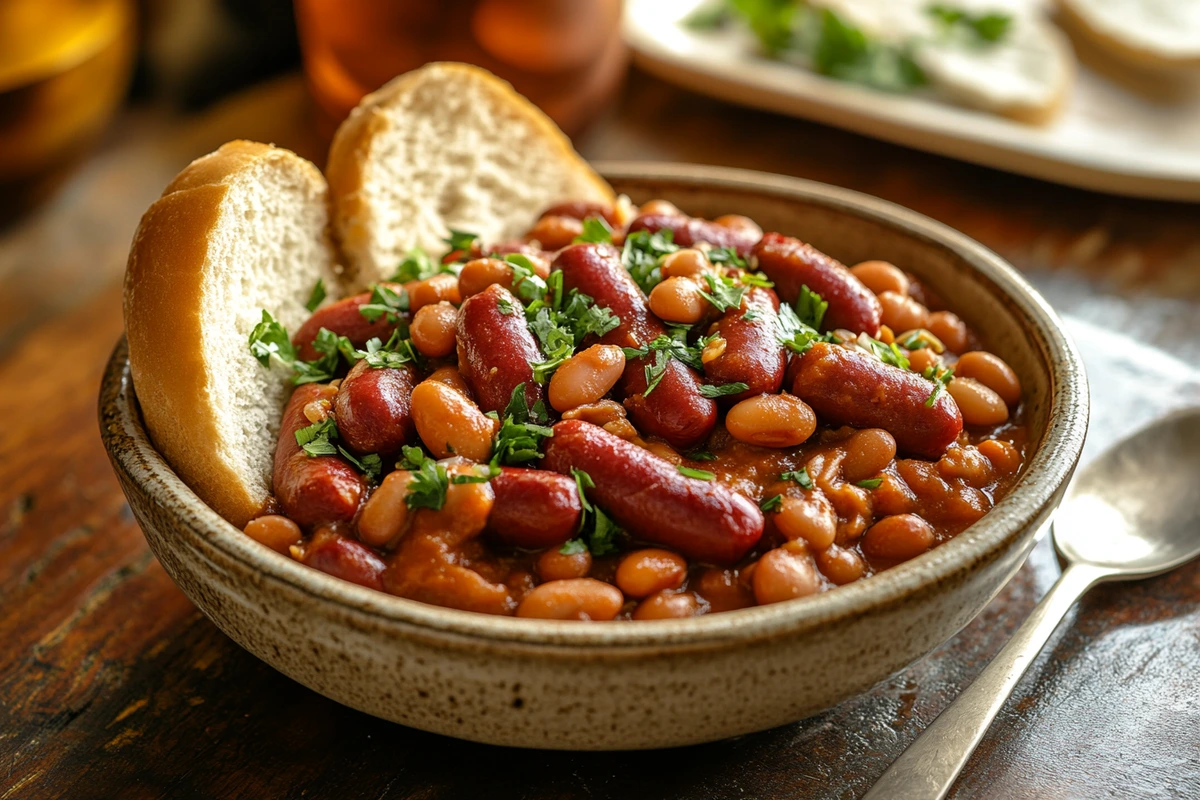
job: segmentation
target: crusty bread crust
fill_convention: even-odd
[[[1076,6],[1079,0],[1055,0],[1055,4],[1060,15],[1065,28],[1105,52],[1119,59],[1129,66],[1156,71],[1168,71],[1200,68],[1200,57],[1190,58],[1174,58],[1149,49],[1134,46],[1094,27]]]
[[[257,143],[236,140],[193,162],[176,177],[143,216],[133,240],[125,275],[124,311],[132,374],[144,421],[153,442],[188,486],[220,515],[240,527],[260,511],[268,497],[267,483],[246,481],[221,444],[222,430],[209,390],[214,375],[204,348],[202,301],[208,278],[206,264],[232,178],[264,159],[281,160],[285,168],[298,170],[324,194],[324,179],[312,164],[288,151]]]
[[[538,132],[539,147],[527,157],[558,162],[562,167],[561,179],[575,187],[572,197],[552,197],[547,204],[573,198],[613,202],[615,196],[608,184],[575,152],[570,141],[544,113],[505,82],[483,69],[467,64],[436,62],[399,76],[365,97],[336,131],[325,170],[331,193],[333,236],[345,261],[347,288],[360,288],[369,281],[382,279],[377,265],[369,264],[375,209],[364,188],[373,167],[373,147],[393,132],[396,126],[387,113],[408,94],[431,82],[444,86],[447,91],[469,86],[479,88],[511,116],[522,120]],[[527,209],[514,209],[508,227],[519,231],[535,220],[526,218]],[[431,215],[439,215],[441,199],[431,193],[423,198]],[[478,131],[479,136],[503,140],[505,130]],[[402,231],[400,238],[408,238],[407,246],[423,244],[415,233],[408,237]],[[485,196],[490,191],[480,183],[479,190]],[[509,175],[514,182],[522,179],[522,175]],[[471,181],[484,177],[475,174]],[[502,214],[506,209],[493,209]]]

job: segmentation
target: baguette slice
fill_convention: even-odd
[[[334,251],[327,237],[327,184],[315,166],[286,149],[236,140],[187,166],[143,216],[132,245],[125,278],[124,313],[133,378],[146,426],[154,443],[184,481],[212,508],[240,528],[262,508],[271,490],[270,475],[282,409],[292,388],[284,368],[265,369],[248,353],[248,337],[266,308],[292,331],[309,315],[304,305],[317,279],[323,277],[331,293],[336,292]]]
[[[1193,0],[1056,0],[1066,26],[1106,53],[1132,66],[1157,70],[1200,68],[1200,4]]]
[[[572,148],[569,140],[542,112],[503,81],[477,67],[452,63],[433,63],[396,78],[364,99],[335,134],[326,170],[332,195],[334,236],[347,263],[346,287],[359,288],[391,276],[407,251],[416,246],[435,254],[445,249],[444,239],[451,227],[479,234],[485,243],[495,243],[521,234],[547,206],[566,199],[613,202],[613,191]]]

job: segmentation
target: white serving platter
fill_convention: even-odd
[[[704,0],[626,0],[624,34],[640,67],[673,83],[728,101],[805,118],[934,153],[1083,188],[1151,198],[1200,201],[1200,76],[1132,76],[1096,54],[1080,51],[1087,61],[1079,65],[1076,81],[1059,117],[1047,126],[1033,126],[916,95],[892,94],[834,80],[756,55],[751,36],[739,30],[694,32],[681,23]]]

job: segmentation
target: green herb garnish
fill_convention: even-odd
[[[541,458],[540,446],[544,440],[553,436],[553,431],[549,424],[548,414],[541,400],[537,401],[530,409],[525,396],[526,383],[522,382],[515,387],[504,413],[503,422],[493,442],[491,464],[495,466],[521,464]]]
[[[780,475],[781,480],[796,482],[802,489],[809,490],[813,489],[813,483],[806,467],[797,470],[785,472]]]
[[[478,234],[451,229],[449,229],[449,237],[442,240],[450,247],[447,255],[459,251],[470,251],[474,242],[479,238]]]
[[[778,494],[770,498],[763,500],[760,504],[760,510],[766,513],[776,512],[782,507],[783,496],[782,494]]]
[[[821,296],[809,289],[808,285],[802,285],[795,304],[796,314],[799,320],[809,327],[815,330],[820,330],[824,317],[829,305],[827,301],[822,300]]]
[[[684,457],[690,460],[697,461],[712,461],[716,459],[716,455],[708,451],[697,450],[686,454]]]
[[[879,487],[883,482],[882,478],[874,478],[872,479],[867,479],[856,482],[857,486],[870,490],[873,490]]]
[[[709,287],[709,291],[699,290],[699,294],[707,300],[720,311],[724,312],[731,308],[739,308],[747,287],[735,285],[731,279],[724,277],[718,277],[708,273],[704,273],[703,278]]]
[[[922,376],[929,380],[933,383],[933,388],[929,396],[924,402],[925,407],[932,407],[940,394],[949,384],[953,379],[954,369],[935,365],[931,365],[922,372]]]
[[[583,511],[581,518],[578,538],[586,543],[587,548],[594,556],[600,556],[615,552],[619,549],[614,540],[619,529],[604,511],[590,503],[586,496],[586,489],[594,488],[595,484],[586,471],[575,468],[571,468],[571,475],[575,479],[578,493]]]
[[[406,291],[402,289],[398,291],[383,284],[373,284],[369,302],[359,307],[359,314],[370,323],[374,323],[382,317],[389,323],[396,323],[400,321],[401,313],[409,311],[409,299]]]
[[[699,392],[703,397],[710,398],[714,398],[741,393],[748,390],[749,386],[745,383],[741,382],[734,382],[717,386],[711,385],[700,385]]]
[[[424,280],[444,270],[442,265],[434,262],[421,247],[413,247],[398,266],[396,271],[388,281],[394,283],[403,283],[416,280]]]
[[[297,430],[294,435],[297,443],[309,457],[340,455],[373,480],[377,478],[382,470],[382,460],[378,454],[369,454],[359,459],[335,442],[340,437],[334,418],[331,416],[321,421]]]
[[[306,309],[311,313],[317,309],[327,296],[327,293],[323,278],[318,278],[305,305]]]
[[[648,294],[662,279],[660,262],[662,257],[680,249],[673,241],[673,233],[669,228],[657,232],[641,231],[630,232],[626,237],[622,252],[622,263],[641,289]]]
[[[583,229],[581,234],[573,239],[573,243],[597,243],[612,244],[612,229],[605,219],[598,217],[589,217],[583,221]]]
[[[677,465],[676,468],[678,472],[684,476],[705,481],[712,481],[715,477],[715,473],[708,471],[689,467],[682,465]]]

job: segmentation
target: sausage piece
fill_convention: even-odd
[[[317,360],[321,355],[311,346],[322,327],[348,339],[358,348],[363,348],[369,339],[378,338],[386,342],[399,323],[387,321],[387,314],[382,315],[374,322],[369,322],[358,310],[370,302],[371,293],[367,292],[337,301],[317,310],[301,326],[292,337],[292,343],[297,349],[298,358],[308,361]],[[405,312],[400,314],[401,321],[406,324],[411,320],[410,315]],[[402,287],[398,284],[383,284],[392,290],[401,291]]]
[[[573,537],[578,529],[582,509],[576,484],[571,478],[543,470],[506,467],[490,481],[496,498],[488,518],[486,531],[496,539],[511,546],[538,549],[560,545]]]
[[[705,441],[716,423],[717,410],[715,402],[699,394],[700,378],[694,369],[676,360],[669,360],[662,379],[648,396],[642,396],[647,387],[645,367],[655,363],[655,353],[629,360],[616,390],[625,397],[625,405],[635,426],[645,434],[660,437],[675,447],[685,449]],[[574,289],[593,298],[597,306],[609,308],[620,320],[620,325],[601,338],[600,343],[627,347],[639,347],[666,333],[666,327],[649,311],[644,294],[621,264],[618,252],[610,246],[598,244],[579,244],[563,249],[555,260],[554,267],[563,271],[563,283],[566,290]]]
[[[837,425],[848,425],[858,428],[882,428],[892,435],[901,451],[927,458],[939,458],[962,431],[963,423],[959,409],[947,391],[940,391],[932,405],[925,405],[935,387],[932,382],[914,373],[882,362],[870,355],[850,348],[818,342],[795,361],[792,392],[811,406],[824,421]]]
[[[470,387],[483,411],[503,413],[516,386],[523,383],[526,402],[530,407],[543,398],[543,387],[534,381],[531,364],[545,359],[526,323],[522,305],[513,294],[497,283],[467,299],[459,309],[457,345],[460,372]]]
[[[873,337],[878,333],[881,322],[881,306],[876,296],[841,263],[800,240],[775,233],[767,233],[753,249],[759,268],[772,281],[781,301],[795,303],[802,287],[806,285],[829,304],[822,325],[823,330],[847,329],[855,333],[865,332]]]
[[[302,547],[301,563],[347,581],[378,590],[383,590],[382,576],[385,570],[385,563],[368,547],[356,541],[327,530],[320,530],[313,537],[311,541]]]
[[[783,384],[786,361],[786,351],[778,339],[776,318],[779,299],[770,288],[752,287],[747,290],[740,308],[728,310],[717,326],[717,336],[725,341],[724,352],[704,365],[704,371],[709,383],[719,385],[740,382],[747,384],[748,389],[740,393],[728,396],[725,401],[732,403],[761,394],[778,392]],[[752,310],[751,319],[744,318]]]
[[[664,214],[644,214],[635,218],[630,224],[629,233],[644,230],[652,232],[671,230],[673,234],[673,242],[682,247],[688,247],[703,242],[719,248],[727,247],[733,249],[741,256],[747,256],[762,235],[761,230],[751,227],[736,227],[721,225],[711,221],[682,215]]]
[[[588,500],[595,502],[634,537],[671,548],[694,560],[722,564],[737,562],[760,540],[765,519],[756,504],[720,483],[685,477],[669,462],[594,425],[578,420],[566,420],[554,425],[554,436],[547,441],[543,467],[568,475],[573,467],[587,472],[595,486],[587,490]]]
[[[335,455],[310,456],[296,443],[295,432],[311,424],[304,414],[304,407],[312,402],[324,400],[333,403],[338,391],[327,385],[305,384],[296,388],[285,411],[274,459],[273,482],[274,493],[286,516],[307,529],[330,523],[352,519],[365,495],[366,484],[360,474],[346,461]]]
[[[376,453],[386,458],[399,452],[402,446],[411,443],[415,435],[415,428],[411,414],[411,396],[418,379],[412,366],[406,365],[396,368],[371,368],[364,360],[360,360],[341,383],[334,406],[340,435],[349,449],[360,455]]]

